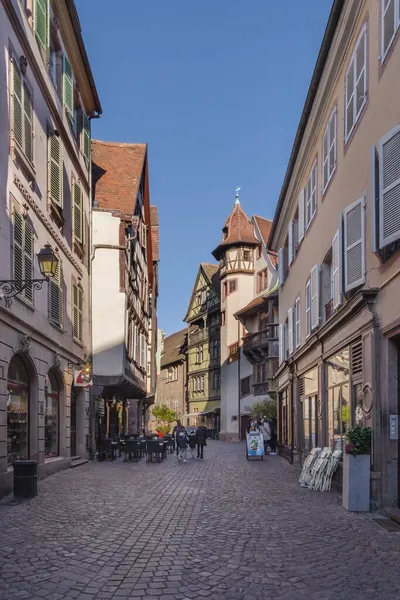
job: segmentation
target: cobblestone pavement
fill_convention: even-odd
[[[192,600],[206,598],[213,600],[303,599],[330,600],[395,600],[400,597],[400,533],[389,533],[373,522],[371,516],[348,514],[341,508],[339,495],[310,492],[299,487],[297,470],[278,457],[268,457],[262,462],[245,460],[244,445],[212,442],[207,446],[205,460],[179,464],[173,454],[163,464],[97,463],[63,472],[40,482],[39,497],[18,504],[0,503],[0,600],[30,599],[109,600],[113,599]]]

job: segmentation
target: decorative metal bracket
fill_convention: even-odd
[[[6,307],[10,308],[12,304],[12,299],[23,292],[26,288],[32,287],[36,290],[42,289],[43,283],[50,281],[48,278],[43,278],[41,279],[35,279],[13,280],[0,280],[0,298],[5,300]]]

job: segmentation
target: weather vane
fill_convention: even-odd
[[[241,202],[239,200],[239,191],[241,190],[241,186],[237,186],[235,189],[236,204],[237,203]]]

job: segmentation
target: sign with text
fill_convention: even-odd
[[[82,387],[87,388],[93,385],[92,377],[90,372],[88,372],[84,369],[75,369],[74,372],[74,386],[77,387]]]
[[[247,433],[247,452],[248,456],[264,456],[264,446],[263,437],[261,433],[257,431]]]

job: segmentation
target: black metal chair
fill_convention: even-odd
[[[106,439],[100,441],[98,449],[98,459],[99,461],[103,461],[107,458],[109,458],[112,462],[114,459],[114,450],[111,439]]]
[[[160,442],[156,440],[147,440],[147,446],[146,450],[147,454],[146,462],[153,462],[153,458],[155,458],[157,462],[161,462],[163,459],[164,450],[164,446],[163,442]]]
[[[171,454],[174,452],[175,448],[175,440],[174,436],[171,435],[170,435],[163,436],[167,443],[167,447]]]
[[[124,448],[124,462],[127,462],[128,460],[132,460],[137,463],[142,457],[142,452],[141,443],[135,440],[126,440]]]

